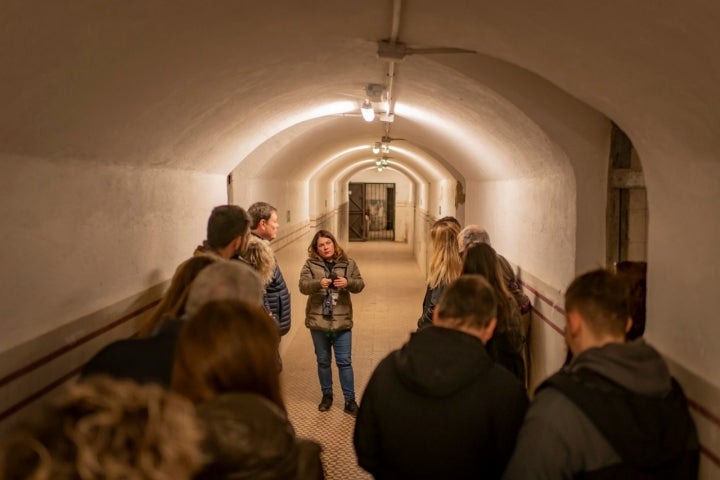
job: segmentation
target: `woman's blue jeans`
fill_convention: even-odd
[[[354,377],[351,360],[352,335],[351,330],[332,332],[310,330],[315,350],[318,367],[318,376],[323,394],[333,395],[332,381],[331,360],[331,350],[334,349],[335,357],[335,361],[338,368],[341,387],[345,401],[355,400],[354,381]]]

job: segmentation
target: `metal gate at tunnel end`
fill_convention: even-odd
[[[358,241],[395,240],[395,183],[349,183],[349,207],[348,224],[350,241]]]

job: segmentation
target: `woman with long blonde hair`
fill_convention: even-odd
[[[462,271],[462,261],[459,250],[457,237],[460,231],[460,226],[456,221],[443,220],[435,222],[430,231],[432,250],[431,258],[427,278],[427,287],[423,303],[423,310],[418,322],[418,331],[432,324],[432,317],[435,306],[446,286],[459,277]]]

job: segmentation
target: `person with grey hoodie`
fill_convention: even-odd
[[[671,376],[665,362],[658,352],[641,339],[626,343],[625,334],[631,323],[628,306],[628,291],[621,279],[607,270],[596,270],[580,276],[571,283],[565,296],[566,323],[565,338],[573,357],[571,362],[539,387],[524,421],[513,456],[503,477],[507,480],[560,479],[694,479],[698,477],[699,447],[697,434],[682,388]]]

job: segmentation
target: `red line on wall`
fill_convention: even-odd
[[[708,449],[702,445],[700,445],[700,452],[704,455],[718,467],[720,467],[720,458]]]
[[[557,305],[551,300],[536,289],[530,285],[524,282],[520,283],[537,297],[539,298],[559,313],[563,315],[566,313],[564,309]]]
[[[689,398],[687,400],[690,407],[695,410],[701,415],[705,417],[717,426],[720,427],[720,418],[711,412],[701,405]]]
[[[12,415],[61,385],[69,379],[78,374],[81,368],[82,367],[77,367],[29,396],[2,412],[0,414],[0,423],[8,417]]]
[[[65,345],[58,349],[11,373],[0,379],[0,387],[1,387],[31,372],[64,354],[93,339],[113,329],[135,317],[156,306],[160,302],[160,298],[116,320],[101,328]]]
[[[543,315],[541,312],[534,307],[532,307],[533,313],[539,317],[554,330],[559,333],[559,334],[564,335],[564,333],[563,329]]]

